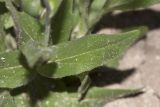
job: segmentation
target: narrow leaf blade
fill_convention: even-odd
[[[37,71],[42,75],[51,78],[61,78],[66,76],[77,75],[91,70],[99,66],[102,66],[115,67],[118,65],[118,61],[123,54],[126,49],[128,49],[131,44],[144,33],[142,29],[139,29],[128,32],[114,35],[106,36],[108,35],[93,35],[89,36],[73,41],[63,43],[56,46],[50,47],[54,50],[54,54],[49,57],[50,59],[48,64],[39,67]]]

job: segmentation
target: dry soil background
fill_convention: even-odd
[[[110,87],[117,87],[128,88],[144,87],[145,93],[135,97],[131,98],[126,98],[117,100],[112,102],[105,105],[105,107],[160,107],[160,5],[156,5],[152,7],[144,10],[130,12],[122,13],[111,14],[106,16],[102,19],[102,24],[97,25],[97,29],[102,29],[98,31],[100,32],[98,33],[114,33],[129,26],[132,27],[141,25],[145,25],[149,27],[149,31],[144,38],[140,40],[134,45],[130,48],[120,62],[120,66],[119,67],[122,71],[128,69],[132,68],[136,68],[135,72],[132,75],[122,82],[109,85],[107,86]]]

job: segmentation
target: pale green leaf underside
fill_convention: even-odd
[[[47,77],[54,78],[59,78],[72,75],[76,75],[84,72],[89,71],[99,66],[103,66],[104,65],[110,67],[116,67],[118,63],[119,58],[123,55],[124,51],[141,35],[143,35],[143,29],[142,31],[137,29],[129,32],[112,35],[92,35],[84,37],[83,38],[68,42],[63,43],[53,47],[51,47],[53,51],[54,49],[54,54],[50,56],[50,60],[48,64],[39,67],[37,71],[42,75]]]

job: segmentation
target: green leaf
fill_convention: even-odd
[[[44,36],[41,30],[42,30],[42,28],[40,24],[39,22],[38,24],[38,21],[32,17],[25,13],[19,13],[19,20],[20,18],[19,22],[22,30],[22,34],[21,35],[24,43],[25,42],[26,42],[30,40],[40,41],[41,42],[43,40]]]
[[[90,7],[89,12],[89,21],[95,20],[97,17],[101,12],[103,8],[108,1],[109,0],[101,0],[101,2],[98,1],[100,0],[93,0],[93,1]],[[117,2],[118,2],[118,1],[117,0]]]
[[[13,97],[11,96],[8,90],[4,90],[0,89],[0,107],[16,107],[14,101]]]
[[[49,93],[49,95],[44,99],[39,101],[37,105],[34,107],[101,107],[105,105],[107,103],[115,99],[120,98],[127,95],[138,93],[141,90],[125,89],[114,89],[98,88],[94,87],[89,90],[85,98],[80,102],[78,100],[78,94],[75,92],[69,92],[65,91],[59,92],[54,91]],[[17,107],[21,106],[26,107],[30,107],[30,101],[27,94],[23,93],[19,95],[14,97],[15,105],[16,103]],[[37,88],[36,87],[35,92],[40,92],[42,93],[38,93],[33,97],[35,97],[42,94],[43,93],[43,89]]]
[[[11,92],[10,92],[14,98],[15,103],[17,107],[21,106],[26,107],[70,107],[100,107],[110,101],[114,99],[120,98],[127,95],[139,93],[142,90],[138,89],[111,89],[94,87],[90,88],[90,89],[86,95],[83,100],[79,101],[78,98],[79,94],[77,92],[77,87],[65,85],[65,81],[59,80],[61,79],[55,80],[51,79],[40,76],[37,76],[34,80],[27,85],[23,87],[21,87],[11,90]]]
[[[84,36],[88,33],[89,26],[88,23],[89,9],[90,5],[92,1],[93,0],[76,0],[74,4],[75,10],[79,15],[78,16],[76,25],[73,30],[71,34],[71,35],[70,39],[72,40],[83,37]]]
[[[117,0],[119,1],[115,0],[108,0],[104,7],[102,11],[102,14],[104,14],[108,12],[110,12],[116,10],[126,10],[124,11],[129,10],[133,10],[141,8],[143,8],[156,4],[160,2],[160,0]]]
[[[17,1],[17,5],[20,5],[23,10],[24,11],[34,17],[38,17],[43,13],[44,9],[42,5],[41,0],[29,0],[31,1],[27,0],[14,0],[16,4]]]
[[[68,41],[70,37],[71,32],[75,24],[76,19],[77,17],[75,13],[74,15],[73,8],[73,0],[63,0],[62,4],[61,5],[53,19],[52,26],[53,31],[51,35],[52,39],[52,43],[55,44],[60,43],[58,42]]]
[[[54,16],[58,10],[63,0],[49,0],[49,3],[51,7],[51,12],[52,10],[51,16]]]
[[[29,15],[23,12],[18,12],[13,5],[10,0],[6,0],[5,2],[6,2],[7,9],[11,12],[12,16],[15,26],[17,35],[16,35],[19,40],[21,45],[24,45],[27,41],[32,40],[38,41],[42,41],[44,37],[42,33],[42,27],[38,21],[38,20],[35,19]]]
[[[89,13],[88,22],[89,30],[93,30],[92,29],[97,22],[103,17],[103,15],[114,10],[114,8],[128,3],[129,2],[133,1],[131,0],[102,0],[102,2],[99,2],[99,0],[93,0],[93,1],[89,10],[90,10]]]
[[[97,0],[93,0],[90,10],[89,17],[89,28],[92,30],[91,28],[101,19],[99,18],[102,18],[104,14],[111,12],[115,10],[121,10],[125,11],[138,9],[140,8],[144,8],[155,4],[160,3],[160,0],[104,0],[101,2],[100,2]]]
[[[84,72],[89,71],[99,66],[105,66],[103,65],[110,67],[116,67],[118,63],[119,58],[123,55],[124,51],[129,48],[130,45],[138,38],[145,33],[143,28],[140,29],[134,30],[129,32],[112,35],[92,35],[88,36],[72,41],[62,43],[55,46],[51,47],[54,51],[54,54],[49,57],[50,59],[47,64],[43,64],[43,66],[38,67],[37,70],[41,75],[51,78],[59,78],[67,76],[76,75],[80,74]]]
[[[89,90],[85,98],[80,103],[78,100],[78,94],[76,93],[70,93],[66,92],[60,93],[55,93],[51,94],[48,98],[41,102],[39,103],[43,106],[41,107],[48,107],[52,106],[59,107],[89,107],[100,107],[104,106],[107,102],[109,102],[114,99],[122,97],[129,94],[133,94],[139,92],[139,90],[129,90],[117,89],[113,89],[97,88],[93,88]],[[65,100],[60,100],[63,99]]]
[[[108,0],[105,5],[103,9],[104,13],[113,11],[114,10],[132,10],[146,7],[152,5],[153,5],[160,2],[160,0],[117,0],[119,1],[115,0]]]
[[[132,10],[140,8],[144,8],[155,4],[160,3],[160,0],[133,0],[127,3],[128,4],[121,5],[116,7],[115,9],[117,9],[120,10],[118,9],[125,10]]]
[[[29,81],[27,77],[27,76],[29,72],[27,72],[25,68],[20,64],[19,59],[19,52],[17,51],[12,51],[10,52],[4,52],[0,53],[0,87],[3,88],[1,87],[8,88],[13,88],[21,86],[28,83],[31,79],[31,77]],[[31,76],[34,77],[34,74]]]
[[[19,60],[19,53],[17,51],[13,51],[11,52],[6,49],[7,36],[6,35],[5,30],[4,32],[5,21],[8,16],[8,14],[4,14],[0,16],[0,25],[1,23],[0,30],[0,87],[10,88],[14,88],[18,86],[24,85],[28,80],[26,78],[26,72],[25,68],[23,68],[20,64],[18,58]]]

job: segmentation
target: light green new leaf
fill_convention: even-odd
[[[117,34],[113,35],[92,35],[81,38],[76,40],[63,43],[59,44],[55,46],[51,47],[54,51],[54,54],[49,57],[50,59],[48,63],[49,64],[43,64],[43,66],[38,67],[37,70],[41,75],[51,78],[59,78],[67,76],[76,75],[77,75],[84,72],[89,71],[99,66],[105,66],[103,65],[110,67],[116,67],[118,63],[119,58],[123,55],[124,51],[138,38],[145,33],[143,28],[124,33]]]
[[[28,81],[31,81],[27,79],[28,73],[24,67],[20,64],[19,59],[19,52],[17,51],[13,51],[11,52],[6,52],[0,53],[0,87],[9,88],[13,88],[21,86],[28,83]],[[34,77],[34,73],[32,76]]]
[[[13,97],[11,96],[8,90],[4,90],[0,89],[0,107],[16,107],[14,101]]]
[[[77,17],[75,13],[74,15],[73,8],[73,2],[74,4],[73,0],[63,0],[60,7],[59,8],[56,15],[54,17],[52,21],[53,21],[52,24],[52,26],[53,30],[51,35],[52,39],[52,43],[55,44],[60,43],[58,42],[68,41],[70,37],[71,32],[75,24],[76,19]]]

